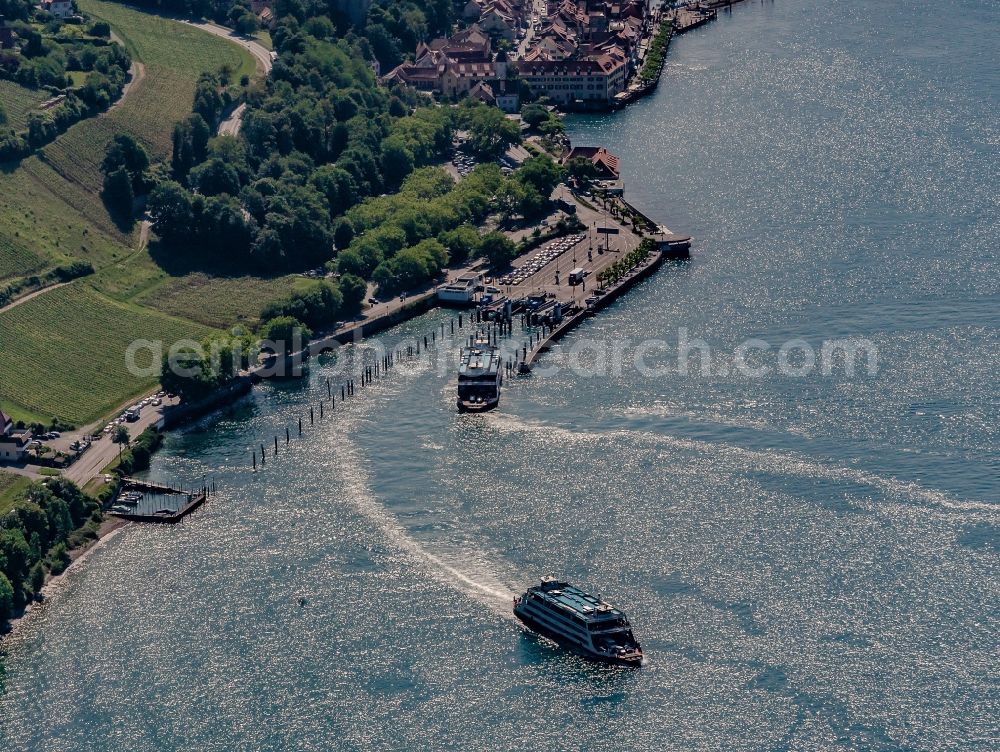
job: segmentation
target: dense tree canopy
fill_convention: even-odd
[[[81,492],[77,486],[63,478],[52,478],[29,485],[0,519],[0,623],[8,616],[12,607],[24,604],[37,593],[44,578],[45,567],[54,572],[62,571],[68,561],[66,543],[72,532],[83,525],[97,508],[97,504]]]

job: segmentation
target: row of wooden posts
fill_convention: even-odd
[[[383,356],[379,362],[365,367],[356,383],[354,379],[350,379],[339,385],[340,401],[344,402],[354,395],[358,386],[363,387],[384,376],[397,362],[405,357],[415,357],[421,354],[421,342],[418,338],[416,344]],[[510,318],[489,323],[493,325],[486,329],[487,338],[495,345],[501,337],[513,337],[513,322]],[[545,335],[546,326],[542,323],[540,332],[530,332],[528,340],[522,342],[521,360],[526,359],[528,354]],[[264,443],[259,443],[259,450],[252,448],[252,467],[255,472],[259,463],[262,468],[266,466],[268,451]],[[325,383],[330,410],[335,412],[337,403],[337,390],[328,377]],[[422,337],[423,349],[427,350],[437,342],[438,328]],[[446,330],[450,325],[450,333],[454,336],[456,329],[456,318],[447,323],[441,322],[440,327],[441,338],[444,339]],[[519,360],[508,359],[505,368],[508,375],[515,372]],[[482,311],[476,310],[470,317],[470,323],[483,324]],[[325,416],[326,402],[321,399],[318,403],[318,417],[321,421]],[[309,425],[313,427],[317,418],[315,406],[309,406]],[[272,458],[279,455],[279,435],[274,435]],[[289,446],[291,439],[291,430],[286,426],[284,432],[284,445]],[[298,417],[297,434],[302,437],[304,431],[303,417]],[[460,313],[457,317],[457,329],[463,329],[464,317]],[[526,318],[521,316],[522,330],[528,325]],[[468,340],[470,345],[474,343],[476,335],[472,333]]]

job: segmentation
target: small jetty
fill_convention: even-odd
[[[121,519],[136,522],[177,523],[203,505],[212,491],[207,485],[197,490],[184,490],[157,483],[127,477],[122,479],[119,491],[112,501],[108,510],[110,514]]]
[[[718,12],[715,7],[710,7],[699,4],[692,4],[679,8],[676,12],[674,34],[679,35],[693,30],[713,21],[717,18]]]

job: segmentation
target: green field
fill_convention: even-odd
[[[0,470],[0,516],[4,515],[11,507],[22,491],[31,483],[30,479],[24,476],[9,472]]]
[[[248,277],[212,277],[199,273],[182,277],[170,278],[135,298],[137,302],[171,315],[187,318],[208,326],[221,329],[240,323],[256,326],[262,308],[268,303],[285,297],[307,280],[300,277],[288,276],[271,279]]]
[[[0,286],[5,281],[15,277],[26,276],[42,269],[47,265],[46,259],[33,253],[14,238],[0,236]]]
[[[168,157],[173,124],[190,113],[195,83],[199,74],[228,64],[237,76],[256,72],[253,56],[237,45],[181,23],[99,0],[80,0],[83,10],[94,17],[109,21],[136,61],[144,63],[145,76],[134,84],[122,103],[103,115],[80,122],[42,150],[38,157],[25,160],[18,169],[0,173],[0,238],[9,242],[0,246],[0,279],[21,276],[76,258],[86,259],[98,268],[128,255],[135,242],[135,228],[118,227],[108,214],[99,195],[102,183],[100,165],[107,144],[116,133],[130,133],[143,142],[156,159]],[[0,91],[25,103],[17,106],[29,109],[37,104],[8,88]],[[30,254],[31,261],[26,268],[23,263]]]
[[[182,23],[102,0],[80,0],[79,5],[88,15],[107,21],[122,40],[135,60],[143,62],[146,76],[132,90],[121,105],[108,113],[107,118],[112,123],[110,133],[128,132],[145,143],[157,157],[168,157],[173,124],[190,114],[196,78],[204,71],[217,71],[223,65],[229,66],[237,82],[242,74],[254,76],[257,64],[251,54],[238,45]],[[87,139],[70,139],[73,144],[87,144]],[[72,154],[77,154],[76,148],[68,147]],[[103,148],[95,163],[103,157]]]
[[[235,78],[256,73],[255,60],[242,47],[187,25],[103,0],[79,0],[84,13],[108,21],[144,71],[119,106],[100,116],[83,121],[17,167],[0,170],[0,281],[42,272],[75,259],[86,259],[99,271],[92,277],[46,293],[0,314],[0,404],[14,419],[49,421],[54,415],[82,426],[103,417],[156,383],[155,377],[139,378],[128,374],[124,360],[127,347],[135,339],[161,340],[168,344],[182,338],[201,339],[212,331],[242,321],[254,323],[264,303],[285,295],[297,284],[292,277],[272,280],[211,278],[203,275],[172,276],[155,264],[147,252],[135,250],[138,228],[117,226],[108,215],[99,196],[102,179],[99,168],[107,143],[117,133],[130,133],[146,146],[154,160],[168,158],[173,124],[190,113],[196,78],[204,71],[229,66]],[[17,98],[25,112],[38,102]],[[14,98],[17,92],[8,86],[0,95]]]
[[[52,95],[42,90],[25,88],[16,83],[6,80],[0,80],[0,105],[6,113],[8,120],[5,126],[15,130],[20,130],[27,127],[27,115],[40,104],[51,97]]]
[[[13,416],[31,415],[46,421],[55,415],[82,426],[107,414],[132,397],[146,391],[156,383],[156,377],[139,378],[129,373],[125,364],[126,350],[135,339],[162,340],[166,347],[182,338],[202,339],[213,331],[207,327],[137,306],[115,301],[97,292],[85,282],[78,282],[25,302],[0,316],[0,340],[3,344],[4,357],[0,359],[0,380],[3,408]]]
[[[113,236],[100,231],[90,222],[82,209],[99,197],[81,195],[79,208],[67,204],[58,194],[66,190],[60,178],[36,158],[32,157],[24,161],[15,173],[0,174],[0,280],[35,273],[72,259],[86,259],[97,267],[129,252],[117,233]]]

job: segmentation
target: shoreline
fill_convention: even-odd
[[[437,307],[436,293],[438,285],[434,283],[429,290],[418,293],[394,310],[390,308],[379,315],[351,322],[338,330],[323,333],[307,345],[303,353],[297,354],[300,359],[314,357],[349,343],[355,343],[391,327],[411,320]],[[14,613],[0,630],[0,646],[6,636],[13,633],[25,617],[55,594],[68,573],[80,568],[94,550],[116,536],[130,521],[107,514],[96,532],[98,537],[68,551],[71,561],[64,571],[54,576],[48,576],[36,598]],[[157,429],[166,432],[219,411],[252,393],[254,384],[261,380],[261,376],[252,370],[235,385],[227,385],[198,404],[182,407],[170,420],[165,412],[157,422]],[[666,66],[666,57],[676,32],[674,16],[663,13],[649,39],[650,46],[663,31],[663,24],[668,24],[662,60],[655,76],[636,89],[624,92],[627,97],[598,113],[611,116],[635,101],[655,93]],[[651,226],[658,226],[655,222],[630,204],[622,194],[620,200]],[[641,275],[642,279],[659,267],[660,263],[647,263]],[[547,339],[544,348],[533,349],[532,360],[546,352],[551,341]],[[608,301],[610,303],[635,283],[634,279]],[[103,472],[103,468],[80,484],[81,488]],[[567,334],[574,326],[560,327],[558,337]],[[612,222],[614,218],[609,209],[600,209]]]
[[[26,618],[43,606],[61,589],[70,573],[82,568],[84,563],[92,553],[118,535],[129,522],[109,515],[101,524],[96,532],[98,537],[84,544],[68,550],[71,561],[63,571],[56,575],[47,575],[43,586],[32,600],[12,613],[5,624],[0,625],[0,650],[5,640],[13,635]]]

